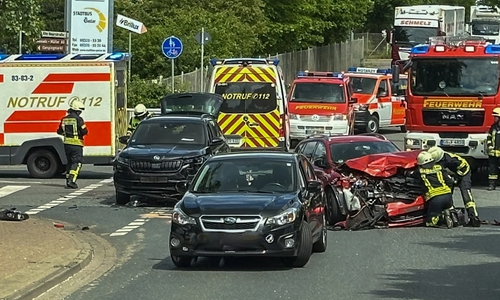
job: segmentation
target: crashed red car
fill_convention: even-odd
[[[424,200],[422,196],[424,192],[423,188],[415,179],[405,176],[405,170],[413,170],[416,166],[416,158],[420,150],[408,152],[402,151],[393,143],[380,134],[365,134],[352,136],[318,136],[307,138],[297,145],[295,151],[303,154],[310,159],[319,178],[324,182],[327,199],[327,217],[330,225],[339,225],[353,229],[358,229],[380,225],[392,227],[421,225],[424,221],[425,215]]]

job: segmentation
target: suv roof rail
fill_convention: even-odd
[[[361,133],[363,134],[359,134],[357,135],[366,136],[372,136],[383,140],[387,140],[389,139],[385,136],[381,134],[377,133]]]
[[[308,138],[327,138],[335,136],[344,136],[347,134],[339,133],[330,133],[326,134],[315,134],[307,136],[305,137]]]

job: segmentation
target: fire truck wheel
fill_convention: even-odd
[[[377,133],[379,130],[379,120],[377,116],[373,115],[371,115],[368,120],[366,126],[366,132],[369,133]]]
[[[45,149],[36,150],[30,154],[27,160],[27,167],[29,172],[33,177],[38,178],[46,179],[53,178],[56,174],[58,170],[60,165],[59,160],[53,152]]]

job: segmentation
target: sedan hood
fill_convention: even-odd
[[[152,159],[152,157],[157,155],[160,156],[161,160],[168,159],[172,159],[188,157],[194,157],[203,155],[207,154],[207,147],[202,146],[198,145],[173,145],[166,144],[162,145],[136,145],[130,146],[124,149],[119,155],[124,158],[143,159]]]
[[[192,216],[207,215],[231,215],[233,214],[260,215],[264,217],[270,217],[276,215],[283,209],[292,203],[297,196],[295,193],[289,194],[262,194],[241,192],[237,193],[197,194],[193,194],[187,191],[182,201],[181,208],[185,213]]]
[[[380,177],[387,178],[395,175],[398,171],[398,169],[411,169],[417,166],[417,157],[421,150],[416,150],[412,151],[404,151],[392,153],[384,153],[368,155],[359,158],[347,160],[346,162],[338,166],[338,169],[342,172],[348,173],[354,170],[363,172],[374,177]]]

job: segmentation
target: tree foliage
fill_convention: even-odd
[[[0,0],[0,51],[7,53],[19,53],[19,35],[20,31],[23,31],[22,44],[25,51],[28,47],[30,50],[33,46],[33,39],[38,38],[42,27],[42,19],[40,13],[42,0],[26,0],[20,1],[4,0]]]

